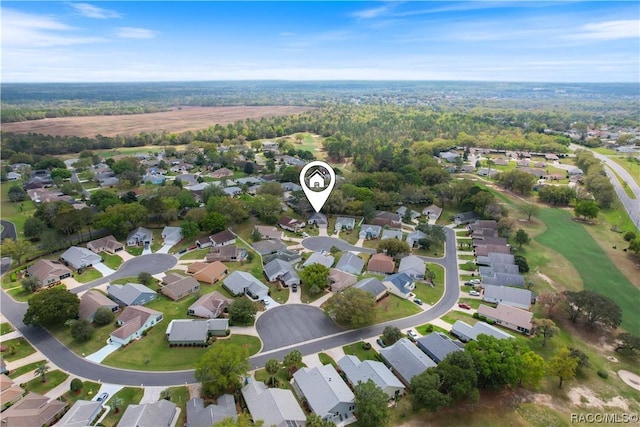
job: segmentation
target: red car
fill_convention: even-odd
[[[468,309],[466,310],[471,309],[471,306],[468,304],[464,303],[460,303],[457,305],[461,308],[466,309]]]

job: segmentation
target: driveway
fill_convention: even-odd
[[[318,338],[321,338],[344,331],[334,321],[327,317],[321,309],[305,305],[287,304],[269,310],[261,315],[256,322],[256,327],[263,344],[263,352]]]
[[[169,243],[165,244],[155,253],[159,253],[168,254],[169,250],[173,247],[175,243]]]
[[[268,310],[272,309],[281,305],[281,304],[274,300],[272,297],[268,296],[262,299],[266,302],[265,307],[265,309]]]
[[[95,352],[85,357],[85,359],[91,361],[95,363],[99,363],[103,361],[107,356],[114,352],[122,346],[119,344],[107,344],[106,346]]]
[[[92,266],[104,276],[102,277],[108,276],[114,273],[115,273],[116,270],[114,270],[108,267],[102,262],[95,264]]]
[[[310,237],[303,240],[302,245],[307,249],[317,252],[330,250],[333,245],[343,251],[349,251],[367,253],[371,254],[376,253],[375,249],[359,247],[352,245],[341,239],[333,237],[316,236],[318,237]]]

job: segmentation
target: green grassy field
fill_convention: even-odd
[[[616,267],[589,233],[585,230],[585,226],[572,221],[570,212],[556,209],[545,208],[541,210],[540,219],[544,221],[548,229],[534,239],[540,243],[558,252],[574,265],[584,284],[584,288],[594,291],[609,297],[619,305],[623,311],[622,327],[637,335],[640,331],[640,318],[637,314],[637,303],[640,293]]]
[[[390,295],[383,299],[376,304],[376,312],[375,323],[379,323],[411,316],[422,311],[416,304],[411,301],[402,299],[394,295]]]
[[[45,360],[41,360],[25,365],[24,365],[11,371],[9,375],[9,377],[13,379],[17,378],[22,375],[30,372],[35,370],[40,363],[46,363],[46,361]]]
[[[2,322],[4,323],[0,323],[0,335],[3,335],[12,332],[13,330],[12,326],[7,322]]]
[[[105,346],[110,334],[116,330],[116,327],[112,324],[101,326],[97,326],[93,324],[94,331],[93,336],[90,340],[83,342],[78,342],[72,338],[69,326],[61,325],[47,328],[47,330],[69,349],[80,356],[90,355]]]
[[[366,360],[379,361],[378,354],[376,351],[371,348],[367,350],[362,348],[362,342],[357,342],[343,347],[344,353],[347,355],[353,355],[358,357],[362,361]]]
[[[26,383],[25,390],[36,393],[40,394],[44,394],[57,386],[62,383],[67,379],[69,375],[59,370],[52,370],[46,374],[46,382],[42,382],[41,377],[38,375],[33,379]]]
[[[10,201],[8,198],[8,190],[14,185],[22,186],[22,181],[13,181],[15,182],[2,183],[0,186],[0,212],[2,212],[2,218],[6,220],[14,223],[17,229],[18,236],[22,236],[24,228],[24,224],[27,218],[31,217],[35,209],[35,203],[28,199],[24,201],[15,203]]]
[[[100,384],[95,382],[87,381],[83,381],[82,389],[77,392],[69,391],[63,395],[63,399],[67,402],[72,405],[79,400],[90,400],[94,397],[96,392],[100,389]]]
[[[93,268],[88,268],[80,274],[75,274],[74,277],[78,282],[83,283],[87,283],[100,278],[102,277],[102,273],[101,273],[97,270]]]
[[[101,252],[100,255],[103,259],[103,263],[108,267],[112,269],[117,270],[123,262],[122,258],[120,256],[116,255],[109,254],[105,252]]]
[[[8,362],[18,360],[35,353],[35,349],[23,338],[14,338],[16,339],[9,340],[2,343],[3,347],[7,348],[7,351],[3,352],[3,356],[4,360]]]
[[[171,387],[167,389],[170,394],[170,400],[177,405],[180,409],[180,418],[176,425],[186,425],[186,403],[190,398],[189,389],[185,386],[180,386],[176,387]]]
[[[121,398],[123,401],[122,407],[117,412],[112,408],[107,416],[103,420],[101,424],[107,427],[113,427],[117,425],[121,418],[127,406],[131,404],[138,404],[144,395],[144,388],[125,387],[113,395],[109,400],[110,400],[116,397]]]
[[[640,162],[635,161],[635,159],[622,156],[611,156],[611,159],[623,167],[634,179],[636,183],[640,184]]]

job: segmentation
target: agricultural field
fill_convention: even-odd
[[[50,118],[3,124],[3,130],[7,132],[22,133],[37,133],[49,135],[61,135],[70,136],[93,137],[98,134],[105,136],[128,135],[134,135],[142,133],[183,132],[190,130],[205,129],[216,124],[225,125],[243,119],[256,119],[297,114],[314,109],[312,107],[292,106],[234,106],[232,107],[179,107],[170,111],[153,113],[124,115]]]

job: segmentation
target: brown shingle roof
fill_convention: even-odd
[[[372,256],[368,264],[368,270],[371,271],[385,273],[391,273],[394,271],[395,265],[393,258],[382,253],[378,253]]]
[[[205,263],[200,263],[205,265],[205,267],[195,272],[193,277],[199,281],[202,281],[208,283],[213,283],[218,280],[224,274],[228,271],[227,267],[221,261],[215,261],[209,264]]]
[[[211,241],[215,243],[216,244],[221,244],[228,241],[235,240],[236,236],[231,232],[229,230],[225,230],[225,231],[220,232],[213,235],[209,237]]]
[[[50,276],[59,277],[66,274],[72,274],[71,270],[59,262],[49,260],[41,259],[26,269],[31,276],[35,277],[42,282],[46,280]]]
[[[2,426],[13,427],[32,427],[36,426],[47,425],[53,421],[56,415],[60,413],[65,408],[66,404],[60,401],[48,398],[38,394],[30,392],[23,398],[1,414],[0,417]]]
[[[192,290],[199,288],[200,284],[198,282],[194,277],[188,276],[181,276],[174,274],[170,282],[161,288],[160,292],[172,299],[177,300],[183,297]]]
[[[115,302],[96,290],[89,290],[82,296],[80,300],[79,311],[79,318],[88,320],[93,318],[93,316],[98,308],[104,306],[113,307],[118,305]]]
[[[117,320],[123,325],[111,334],[116,337],[122,339],[128,337],[138,330],[148,319],[151,316],[162,314],[161,312],[141,306],[127,306]]]

